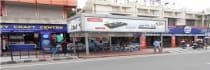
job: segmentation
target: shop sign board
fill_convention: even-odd
[[[0,25],[0,29],[2,33],[17,32],[67,32],[67,25],[65,24],[24,24],[10,23],[3,23]]]
[[[135,19],[113,18],[107,18],[91,17],[85,17],[84,26],[85,26],[84,29],[86,31],[90,31],[94,32],[94,31],[98,32],[96,31],[103,32],[166,32],[168,31],[168,27],[166,21],[162,20],[151,20]]]

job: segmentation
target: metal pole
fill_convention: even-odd
[[[208,29],[209,31],[210,19],[210,14],[208,14],[207,17],[207,25],[208,23],[207,27],[208,25],[207,30],[207,34],[209,34]],[[207,45],[206,49],[207,49],[209,41],[209,39],[207,39]],[[207,35],[208,37],[210,36],[208,35]]]
[[[111,34],[109,34],[110,45],[109,43],[110,47],[110,51],[112,51],[112,41]]]
[[[162,53],[163,49],[163,34],[161,32],[161,44],[159,52]]]
[[[3,53],[1,49],[2,49],[2,41],[1,37],[2,39],[1,34],[1,28],[0,30],[0,54],[2,57]]]
[[[88,34],[89,33],[85,32],[85,43],[86,51],[86,55],[89,55],[89,49],[88,38]]]
[[[12,63],[14,61],[13,54],[13,49],[14,48],[10,47],[10,51],[11,59]]]
[[[72,36],[73,46],[73,54],[76,54],[76,50],[75,39],[75,32],[73,38]]]

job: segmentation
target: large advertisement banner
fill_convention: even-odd
[[[104,32],[102,31],[107,32],[167,32],[168,30],[167,24],[166,21],[160,20],[148,20],[126,19],[121,19],[117,18],[119,19],[113,18],[106,18],[90,17],[85,17],[84,30],[87,31],[97,31]]]

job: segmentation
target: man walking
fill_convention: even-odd
[[[160,41],[155,40],[153,43],[154,49],[154,53],[157,53],[157,48],[160,54],[161,51],[159,50],[161,50],[160,47]]]

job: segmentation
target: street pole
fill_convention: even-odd
[[[161,32],[161,44],[160,49],[160,53],[162,53],[163,49],[163,34]]]
[[[110,51],[114,50],[112,48],[112,38],[111,33],[109,33],[109,37],[110,43],[109,42],[110,50]]]
[[[89,55],[89,49],[88,38],[88,34],[89,33],[85,32],[85,43],[86,51],[86,55]]]
[[[2,55],[3,54],[1,48],[2,50],[2,43],[1,39],[2,41],[1,36],[1,27],[0,30],[0,55]],[[0,23],[0,25],[1,25],[1,24]]]
[[[164,6],[168,4],[169,3],[164,3],[166,4],[161,4],[161,9],[159,18],[161,21],[164,20]],[[163,32],[161,32],[160,35],[161,42],[160,49],[160,53],[162,53],[163,49]]]

